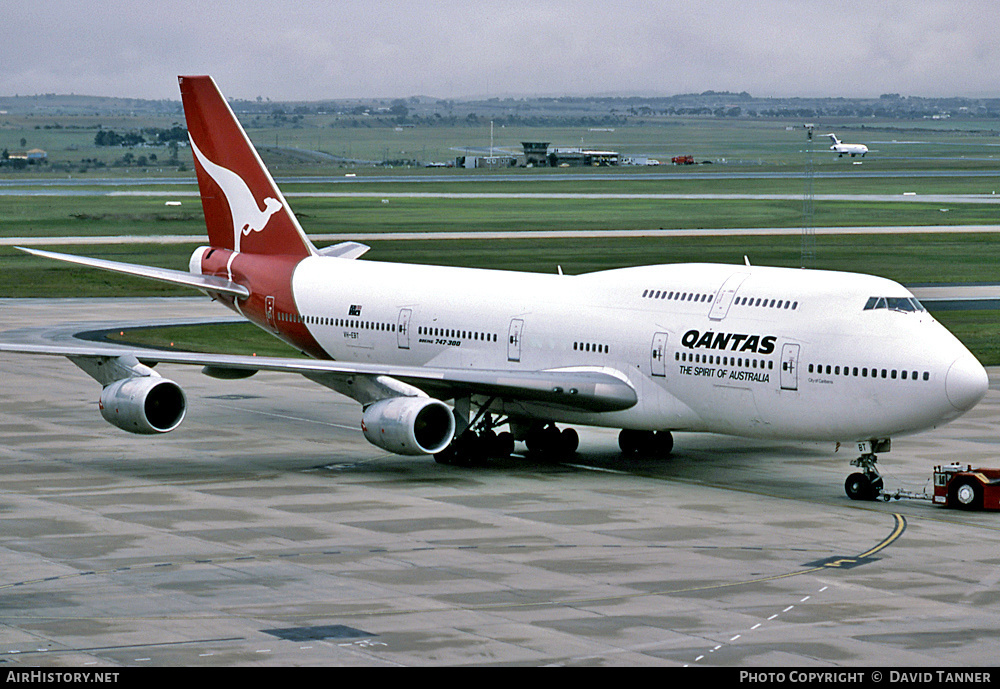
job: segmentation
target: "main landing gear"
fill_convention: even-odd
[[[572,428],[559,429],[553,423],[533,425],[523,438],[530,454],[536,454],[548,461],[557,461],[570,457],[576,453],[579,445],[579,437],[577,431]]]
[[[497,433],[494,427],[503,424],[497,422],[487,413],[480,423],[471,426],[463,432],[443,451],[435,455],[436,461],[443,464],[463,466],[482,466],[490,460],[507,458],[514,452],[515,433],[506,431]],[[539,423],[523,426],[511,421],[518,440],[524,441],[530,454],[549,462],[561,461],[572,456],[579,446],[579,436],[574,428],[560,429],[552,423]]]
[[[514,449],[514,435],[509,432],[497,432],[496,428],[507,422],[503,420],[498,421],[488,410],[497,398],[492,398],[481,407],[475,417],[470,420],[471,412],[471,398],[456,399],[455,413],[458,432],[448,447],[435,455],[435,460],[442,464],[465,466],[478,466],[486,464],[489,460],[509,457]]]
[[[454,410],[458,432],[449,446],[435,455],[435,460],[442,464],[462,466],[483,466],[491,460],[507,458],[514,452],[514,441],[523,441],[527,447],[529,455],[545,462],[563,461],[573,456],[579,447],[579,436],[574,428],[558,428],[554,423],[543,421],[530,421],[496,415],[489,410],[497,398],[491,399],[481,406],[473,418],[471,399],[467,397],[456,400]],[[625,456],[668,456],[673,448],[673,438],[670,431],[644,431],[625,429],[619,433],[619,445]],[[510,431],[497,432],[502,425],[509,425]]]
[[[507,432],[497,433],[492,427],[478,430],[468,429],[456,437],[448,447],[435,455],[435,460],[442,464],[461,466],[484,466],[489,460],[507,458],[514,450],[514,439],[511,433]]]
[[[852,466],[858,467],[861,471],[852,473],[845,482],[845,493],[853,500],[863,500],[872,501],[876,500],[882,495],[883,485],[883,479],[876,466],[877,462],[876,452],[889,452],[892,442],[888,439],[881,439],[857,443],[862,455],[856,459],[851,461]]]

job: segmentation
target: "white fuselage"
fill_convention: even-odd
[[[859,155],[864,156],[868,151],[868,146],[861,144],[846,144],[837,142],[829,148],[841,155],[847,155],[854,156]]]
[[[573,411],[524,403],[505,403],[503,411],[513,417],[632,429],[705,431],[759,437],[852,441],[911,433],[947,422],[971,408],[986,392],[986,373],[970,352],[914,301],[903,286],[883,278],[850,273],[712,264],[681,264],[629,268],[572,276],[387,263],[311,256],[297,266],[291,283],[295,303],[314,339],[336,360],[469,369],[538,370],[577,367],[595,368],[627,379],[637,392],[638,403],[628,410],[600,413]]]

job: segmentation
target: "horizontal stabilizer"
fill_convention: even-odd
[[[347,259],[356,259],[371,249],[369,246],[356,242],[348,241],[343,242],[320,249],[317,253],[322,256],[346,258]]]
[[[110,271],[213,292],[233,295],[239,298],[247,298],[250,294],[249,288],[220,277],[199,275],[182,271],[127,263],[79,256],[17,246],[17,249],[33,255]]]

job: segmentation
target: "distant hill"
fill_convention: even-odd
[[[0,96],[0,109],[14,115],[32,114],[51,115],[110,115],[133,114],[172,114],[181,112],[180,101],[118,98],[77,95],[42,94],[29,96]]]
[[[618,122],[654,117],[682,116],[743,118],[880,117],[907,119],[943,119],[953,117],[1000,119],[1000,98],[930,98],[884,94],[876,98],[810,97],[780,98],[756,97],[746,92],[707,91],[669,96],[542,96],[457,100],[423,96],[404,99],[364,99],[282,102],[259,99],[252,101],[231,101],[236,113],[279,117],[286,120],[296,116],[327,114],[350,117],[390,119],[399,123],[414,122],[449,124],[470,123],[484,119],[506,118],[508,122],[527,125],[550,124],[553,118],[602,118],[595,121]],[[0,96],[0,110],[12,115],[182,115],[180,100],[151,100],[77,95],[42,94],[27,96]]]

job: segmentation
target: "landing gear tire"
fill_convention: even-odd
[[[576,453],[579,446],[579,437],[577,431],[572,428],[565,428],[560,432],[559,447],[559,453],[564,456],[570,456]]]
[[[849,498],[853,500],[872,500],[872,489],[870,479],[862,473],[857,472],[850,475],[845,482],[845,491]]]
[[[845,482],[845,491],[849,498],[856,500],[874,501],[881,495],[883,487],[883,480],[881,476],[870,476],[860,472],[855,472],[849,476]]]
[[[670,454],[673,448],[673,440],[672,433],[668,431],[643,431],[624,429],[619,433],[619,447],[625,456],[634,456],[638,455],[651,456],[655,455],[666,456]]]
[[[533,428],[524,439],[530,453],[539,455],[544,461],[559,461],[575,454],[579,446],[579,436],[575,429],[567,428],[560,430],[553,424]]]
[[[494,447],[494,457],[500,459],[509,457],[514,451],[514,436],[509,432],[502,432],[497,435]]]
[[[451,444],[443,450],[435,454],[434,457],[436,462],[443,465],[452,465],[456,463],[457,454],[453,444]]]
[[[459,436],[444,450],[435,454],[435,461],[441,464],[468,467],[485,465],[489,459],[499,457],[502,445],[499,436],[491,431],[479,433],[467,432]]]
[[[668,431],[657,431],[654,436],[654,440],[656,445],[656,452],[662,456],[667,456],[671,454],[674,443],[672,433]]]

